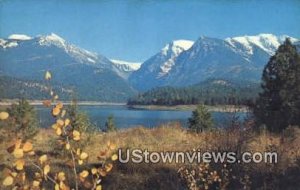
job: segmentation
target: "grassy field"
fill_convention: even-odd
[[[90,165],[97,164],[97,156],[101,150],[105,148],[108,141],[113,142],[121,149],[129,148],[131,150],[135,148],[144,149],[151,151],[191,151],[195,150],[208,151],[229,151],[242,152],[249,151],[253,152],[257,151],[261,152],[273,150],[277,152],[279,156],[279,162],[276,164],[255,163],[245,164],[228,164],[227,168],[230,168],[228,177],[221,180],[225,189],[297,189],[300,185],[300,129],[291,129],[280,135],[275,135],[265,132],[257,134],[248,130],[233,129],[208,132],[204,132],[199,134],[192,133],[183,128],[177,123],[172,123],[151,129],[140,127],[121,131],[105,133],[97,132],[89,135],[90,139],[85,146],[84,150],[89,153],[89,161]],[[113,167],[112,172],[103,179],[103,189],[152,189],[186,189],[188,182],[185,178],[179,176],[178,171],[181,167],[188,168],[192,168],[197,167],[197,164],[178,163],[138,164],[130,163],[124,164],[116,162]],[[65,163],[66,156],[59,154],[55,148],[55,133],[50,129],[41,129],[33,141],[35,151],[37,155],[41,155],[45,153],[50,156],[51,163],[55,166],[53,170],[62,170],[71,175],[71,170]],[[0,170],[10,165],[11,157],[6,151],[11,142],[7,139],[2,139],[0,153]],[[221,173],[224,164],[208,164],[209,170]],[[26,170],[33,170],[29,165]],[[69,181],[71,185],[74,182]]]

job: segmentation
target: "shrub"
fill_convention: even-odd
[[[105,124],[105,128],[107,132],[117,131],[116,130],[116,128],[114,123],[114,119],[113,115],[110,115],[107,120]]]
[[[20,100],[19,100],[18,104],[13,104],[10,108],[6,109],[10,116],[8,126],[7,126],[12,133],[13,135],[27,139],[31,138],[37,133],[39,124],[37,118],[36,112],[33,106],[29,104],[28,100],[22,99]]]
[[[192,117],[188,119],[189,127],[192,131],[198,132],[196,133],[202,132],[205,130],[211,129],[213,126],[213,121],[211,115],[208,111],[206,107],[203,105],[199,105],[192,113]]]

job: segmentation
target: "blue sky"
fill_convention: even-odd
[[[254,35],[260,33],[286,34],[295,37],[300,38],[300,1],[295,0],[217,0],[148,0],[38,0],[0,0],[0,37],[6,37],[13,33],[32,35],[56,33],[68,41],[86,49],[103,54],[109,58],[141,62],[153,55],[167,43],[175,39],[184,39],[195,40],[202,35],[207,36],[221,38],[243,35]]]

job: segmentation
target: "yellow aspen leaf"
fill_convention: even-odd
[[[57,128],[56,131],[56,133],[59,137],[62,133],[62,129],[61,128]]]
[[[83,163],[83,160],[80,160],[79,158],[78,163],[80,165],[84,164]]]
[[[22,159],[20,159],[16,161],[15,164],[16,169],[19,170],[19,171],[24,169],[25,161]]]
[[[6,112],[0,112],[0,120],[6,120],[9,116],[10,115]]]
[[[105,170],[106,172],[110,172],[112,170],[113,166],[110,162],[109,164],[105,165]]]
[[[15,178],[18,174],[17,172],[12,172],[10,175]]]
[[[60,190],[59,184],[56,183],[55,186],[55,190]]]
[[[64,121],[62,119],[58,119],[56,122],[60,127],[64,126]]]
[[[8,176],[3,180],[3,184],[2,182],[3,186],[11,186],[12,185],[14,180],[12,176]]]
[[[57,108],[62,109],[63,107],[63,106],[62,102],[58,102],[56,106]]]
[[[46,154],[45,154],[39,157],[40,164],[41,163],[42,164],[46,162],[48,158]]]
[[[62,110],[61,115],[61,117],[64,117],[66,113],[66,110]]]
[[[43,171],[45,176],[46,175],[50,172],[50,167],[47,163],[47,165],[45,165]]]
[[[57,176],[58,180],[61,181],[65,181],[66,177],[65,178],[65,173],[63,172],[59,172]]]
[[[54,107],[52,111],[52,115],[55,116],[56,116],[60,113],[60,109],[56,107]]]
[[[86,152],[82,152],[80,155],[80,159],[83,160],[87,159],[88,158],[88,154]]]
[[[68,142],[65,146],[65,147],[68,151],[70,148],[70,144]]]
[[[48,80],[50,80],[52,76],[50,72],[48,71],[46,71],[45,75],[45,79]]]
[[[19,149],[21,147],[22,141],[23,140],[20,139],[16,140],[15,147],[15,149]]]
[[[91,171],[91,173],[95,175],[98,171],[97,168],[92,168]]]
[[[96,188],[96,190],[102,190],[102,186],[101,185],[97,185]]]
[[[43,104],[45,107],[50,107],[51,105],[51,100],[45,100],[44,99]]]
[[[51,126],[55,131],[58,127],[58,126],[56,123]]]
[[[115,150],[116,148],[116,144],[111,143],[110,142],[109,147],[111,150]]]
[[[81,176],[79,177],[86,178],[89,174],[90,173],[86,170],[83,170],[79,175]]]
[[[107,172],[101,168],[98,170],[98,173],[103,177],[105,177],[107,174]]]
[[[25,153],[32,151],[33,147],[32,143],[28,142],[26,142],[23,146],[23,148],[22,148]]]
[[[68,186],[67,187],[65,183],[61,181],[59,185],[60,189],[61,190],[69,190],[70,188]]]
[[[19,149],[15,149],[13,153],[13,156],[18,159],[21,158],[23,158],[24,154],[23,149],[17,148]]]
[[[73,138],[75,141],[79,141],[80,139],[80,132],[76,130],[74,130],[73,133]]]
[[[82,151],[78,148],[77,147],[76,154],[77,155],[79,156],[81,152]]]
[[[65,119],[64,124],[66,126],[68,126],[70,123],[70,119],[66,118],[68,119]]]
[[[113,154],[111,157],[111,160],[114,161],[118,159],[118,155],[117,154]]]
[[[36,187],[35,188],[40,186],[40,182],[36,180],[34,180],[32,185],[34,186],[32,187]]]

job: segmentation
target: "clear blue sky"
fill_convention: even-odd
[[[6,37],[13,33],[20,33],[35,36],[39,34],[49,34],[53,32],[73,43],[88,50],[100,53],[110,58],[132,61],[143,61],[155,53],[167,43],[175,39],[184,39],[195,40],[202,35],[207,36],[221,38],[243,35],[254,35],[260,33],[286,34],[295,37],[300,38],[300,0],[205,0],[201,1],[191,0],[111,0],[0,0],[0,37]]]

